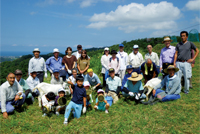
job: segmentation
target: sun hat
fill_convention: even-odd
[[[112,49],[111,54],[117,54],[117,53],[114,49],[113,51]]]
[[[60,71],[58,69],[54,69],[53,72],[53,73],[58,72]]]
[[[97,93],[102,93],[100,92],[104,93],[104,90],[100,89],[98,89]]]
[[[127,65],[126,70],[129,69],[133,69],[132,65]]]
[[[53,51],[53,53],[58,52],[59,54],[59,51],[56,47]]]
[[[165,39],[161,42],[164,43],[165,41],[169,41],[172,42],[174,40],[169,39],[171,38],[167,36],[163,38]]]
[[[138,81],[142,79],[144,77],[140,74],[137,74],[137,72],[134,72],[130,75],[132,76],[128,78],[128,80],[133,81]]]
[[[139,48],[139,47],[136,43],[133,47],[134,49]]]
[[[110,68],[109,71],[109,73],[114,72],[115,72],[115,69],[114,68]]]
[[[88,73],[93,72],[93,69],[91,68],[87,70]]]
[[[106,50],[109,51],[109,48],[107,47],[103,49],[105,50],[104,51],[106,51]]]
[[[58,91],[58,93],[62,91],[65,93],[67,92],[62,88],[61,87]]]
[[[22,75],[22,71],[18,69],[15,71],[15,75]]]
[[[164,73],[168,74],[168,70],[170,69],[174,69],[176,73],[177,72],[180,70],[173,65],[169,65],[165,70],[164,68]]]
[[[40,52],[39,48],[35,48],[33,51],[33,54],[35,52],[39,52],[40,54]]]
[[[84,87],[90,86],[90,83],[88,81],[84,81],[84,85],[83,83]]]
[[[124,45],[123,44],[119,44],[119,47],[124,47]]]

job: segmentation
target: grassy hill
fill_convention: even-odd
[[[181,93],[181,99],[174,101],[162,103],[157,104],[152,106],[148,106],[140,104],[136,105],[135,102],[129,101],[125,102],[123,97],[118,102],[110,107],[109,114],[105,114],[104,112],[87,111],[86,115],[82,115],[80,119],[72,119],[71,117],[68,126],[63,125],[64,118],[62,114],[58,117],[54,114],[51,118],[47,117],[43,118],[42,115],[41,109],[38,105],[38,101],[36,100],[33,105],[27,106],[26,104],[23,106],[24,110],[22,113],[15,112],[14,114],[9,116],[9,119],[5,120],[0,114],[0,133],[43,133],[167,133],[200,133],[200,112],[199,114],[200,106],[199,108],[200,94],[199,90],[200,88],[200,56],[198,56],[196,60],[195,67],[192,71],[193,71],[193,87],[188,95]],[[97,74],[100,74],[101,65],[100,60],[103,50],[99,50],[95,51],[91,51],[88,53],[91,57],[91,66]],[[162,44],[158,44],[153,47],[153,51],[160,53],[160,50],[165,46]],[[125,48],[126,52],[130,53],[132,50],[133,43],[128,43]],[[138,50],[144,55],[146,52],[145,48]],[[116,45],[111,47],[111,49],[119,49]],[[200,43],[195,43],[199,50],[200,48]],[[50,77],[44,80],[49,83]],[[20,65],[26,64],[25,61]],[[95,103],[91,104],[94,106]],[[93,93],[93,98],[95,95]],[[176,43],[171,44],[175,45]]]

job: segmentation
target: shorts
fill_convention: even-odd
[[[107,110],[106,109],[106,104],[103,106],[97,106],[98,108],[98,110],[103,111]]]

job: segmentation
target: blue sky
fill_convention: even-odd
[[[84,48],[109,46],[120,43],[124,41],[129,41],[140,38],[161,37],[165,35],[179,35],[180,30],[186,30],[188,31],[194,28],[198,29],[200,31],[200,9],[200,0],[170,0],[166,1],[154,0],[155,1],[147,0],[1,0],[1,52],[10,51],[31,51],[35,48],[39,48],[44,53],[52,52],[54,48],[58,48],[63,54],[67,47],[71,46],[73,50],[76,50],[76,45],[81,44]],[[187,28],[191,26],[195,27]]]

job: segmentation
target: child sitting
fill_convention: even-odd
[[[76,84],[76,83],[77,69],[76,71],[75,67],[73,70],[72,68],[72,74],[67,80],[67,82],[70,81],[74,84]],[[70,90],[71,94],[72,95],[73,95],[73,91],[71,87],[71,85],[69,85]]]
[[[59,98],[64,97],[66,98],[65,92],[66,91],[62,88],[58,90],[58,96],[56,96],[55,100],[55,104],[54,104],[56,107],[56,115],[60,116],[59,115],[60,112],[65,110],[65,106],[67,105],[59,105],[58,100]]]
[[[67,125],[68,123],[68,119],[72,108],[74,108],[75,112],[75,114],[74,114],[76,118],[80,118],[82,109],[82,107],[84,104],[83,113],[86,113],[86,91],[84,87],[83,88],[83,84],[84,78],[81,76],[77,76],[76,79],[76,83],[78,84],[74,85],[71,81],[68,81],[68,84],[71,84],[71,86],[73,90],[73,97],[70,102],[67,106],[65,111],[65,115],[64,124]]]
[[[91,93],[87,92],[90,90],[90,83],[87,81],[84,82],[84,87],[86,90],[86,96],[87,94],[86,101],[86,105],[88,109],[89,107],[92,108],[91,105],[92,101],[93,103],[92,97],[92,93],[90,92]]]
[[[104,91],[101,89],[100,88],[97,92],[96,105],[95,104],[94,109],[102,111],[105,111],[105,113],[108,113],[109,106],[109,102],[108,104],[106,100],[105,99],[105,97],[104,100],[101,102],[99,102],[98,99],[99,96],[103,96],[104,97]]]
[[[56,97],[54,93],[52,92],[50,92],[42,96],[42,100],[41,101],[42,105],[42,109],[44,113],[43,116],[43,117],[48,116],[46,115],[52,111],[53,113],[54,111],[55,107],[54,109],[55,97]]]

